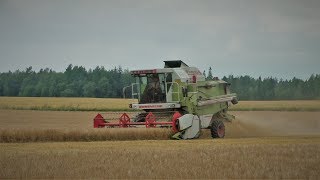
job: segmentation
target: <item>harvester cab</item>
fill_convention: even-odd
[[[194,67],[190,67],[182,61],[165,61],[165,66],[163,69],[159,69],[139,70],[131,71],[131,75],[135,77],[136,81],[132,86],[132,98],[137,98],[139,103],[130,106],[134,109],[139,109],[148,111],[171,110],[180,109],[182,106],[182,101],[191,93],[196,93],[195,85],[197,81],[205,81],[205,78],[198,69]]]
[[[205,76],[195,67],[190,67],[181,60],[164,61],[165,65],[164,68],[158,69],[134,70],[130,74],[135,77],[135,82],[130,86],[133,99],[138,99],[138,103],[129,104],[131,108],[142,112],[128,120],[124,120],[120,118],[119,127],[122,127],[124,122],[126,123],[125,127],[140,125],[144,125],[147,127],[166,127],[171,126],[174,132],[173,138],[178,139],[192,139],[200,136],[201,129],[210,129],[213,138],[221,138],[225,136],[225,129],[224,122],[230,122],[234,117],[228,114],[227,110],[230,105],[237,103],[237,99],[236,94],[231,94],[229,88],[230,84],[217,78],[210,80],[206,80]],[[105,123],[101,122],[104,126],[117,126],[113,123]]]

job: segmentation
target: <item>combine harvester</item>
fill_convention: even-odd
[[[131,71],[131,75],[135,77],[136,82],[126,88],[131,88],[132,98],[138,98],[138,103],[128,105],[135,110],[140,110],[140,113],[131,117],[127,113],[123,113],[117,122],[111,122],[107,120],[99,113],[94,119],[94,128],[113,127],[125,128],[143,126],[147,128],[164,127],[171,127],[174,133],[171,138],[178,139],[189,139],[198,138],[202,129],[210,129],[213,138],[223,138],[225,135],[225,129],[224,122],[231,122],[235,117],[228,114],[227,110],[230,105],[238,103],[236,94],[231,94],[229,88],[230,84],[217,78],[213,80],[206,80],[204,75],[195,67],[190,67],[182,61],[178,60],[175,61],[164,61],[166,66],[162,69],[157,69],[139,70]]]

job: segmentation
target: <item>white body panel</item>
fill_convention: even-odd
[[[148,104],[132,104],[132,108],[135,109],[166,109],[175,108],[179,108],[182,106],[178,103],[150,103]]]
[[[194,118],[194,115],[192,114],[187,114],[183,115],[183,116],[179,118],[179,130],[181,130],[179,131],[184,130],[192,126],[192,122]]]
[[[192,139],[197,138],[200,136],[201,124],[200,120],[198,117],[198,116],[191,114],[186,114],[184,115],[178,119],[179,123],[179,127],[180,131],[183,131],[184,129],[184,133],[182,134],[182,138],[185,139]]]
[[[213,114],[208,114],[206,115],[201,115],[200,118],[201,124],[201,128],[208,128],[211,124],[211,122]]]

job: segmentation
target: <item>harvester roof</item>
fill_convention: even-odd
[[[164,61],[165,63],[164,69],[165,68],[178,68],[185,67],[189,67],[188,65],[181,60],[172,60],[168,61]]]
[[[198,68],[194,67],[190,67],[185,63],[181,60],[171,60],[169,61],[164,61],[165,64],[164,68],[160,69],[151,69],[135,70],[131,71],[131,75],[136,76],[144,76],[148,74],[152,74],[169,73],[174,73],[175,78],[173,79],[178,79],[182,82],[187,82],[187,81],[191,82],[193,78],[194,75],[198,81],[203,81],[206,79],[205,78],[199,70]]]

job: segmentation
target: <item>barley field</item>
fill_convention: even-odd
[[[234,111],[320,111],[320,100],[294,100],[290,101],[241,101],[236,105],[232,106],[229,110]]]
[[[158,140],[169,139],[170,133],[170,129],[161,129],[130,128],[126,129],[112,128],[93,129],[93,119],[98,112],[83,112],[45,111],[15,110],[0,110],[0,142],[33,142],[66,141],[105,141],[128,140]],[[264,137],[277,136],[281,136],[320,135],[320,112],[301,112],[263,111],[233,111],[229,112],[237,118],[231,123],[225,123],[226,129],[226,138]],[[121,113],[111,112],[101,113],[106,119],[111,118],[120,117]],[[200,138],[211,139],[210,134],[208,130],[202,130],[203,134]],[[132,116],[136,113],[128,114]],[[117,120],[112,121],[117,122]]]
[[[153,178],[170,179],[183,179],[187,178],[200,179],[234,178],[249,179],[255,178],[262,179],[317,179],[320,175],[320,137],[279,137],[257,138],[223,139],[213,140],[209,139],[182,141],[165,140],[151,141],[129,141],[95,142],[41,143],[0,143],[0,178],[26,178],[30,179],[65,178],[90,178],[102,178],[107,179],[114,178],[155,179]]]
[[[0,97],[0,109],[5,109],[28,110],[42,110],[65,111],[118,111],[129,110],[129,104],[137,102],[137,100],[133,99],[106,98],[66,98],[58,97],[60,98],[48,97]]]
[[[103,141],[118,141],[141,140],[168,140],[172,134],[171,130],[169,129],[155,128],[151,129],[141,128],[116,129],[112,128],[113,129],[102,129],[80,130],[72,130],[50,129],[12,129],[0,130],[0,143],[14,143],[37,142],[73,142],[77,141],[80,142]]]
[[[0,97],[0,109],[27,110],[39,110],[62,111],[133,111],[129,108],[128,104],[133,103],[137,103],[137,99],[128,99],[106,98],[70,98],[38,97]],[[233,111],[320,111],[320,100],[298,100],[294,101],[239,101],[238,105],[231,106],[230,110]]]
[[[111,128],[93,129],[93,119],[97,113],[101,113],[105,118],[115,121],[133,100],[125,99],[66,98],[18,98],[0,97],[0,179],[22,178],[35,179],[62,178],[67,179],[84,178],[88,179],[97,178],[125,178],[143,179],[157,178],[166,179],[170,178],[217,179],[225,178],[258,179],[316,179],[320,177],[320,114],[319,101],[242,101],[237,105],[232,107],[231,114],[237,118],[231,123],[226,123],[226,137],[222,139],[211,139],[209,130],[202,130],[200,139],[182,141],[170,140],[171,130],[161,128],[155,129],[135,128],[127,129]],[[134,116],[137,112],[128,112],[130,116]]]

